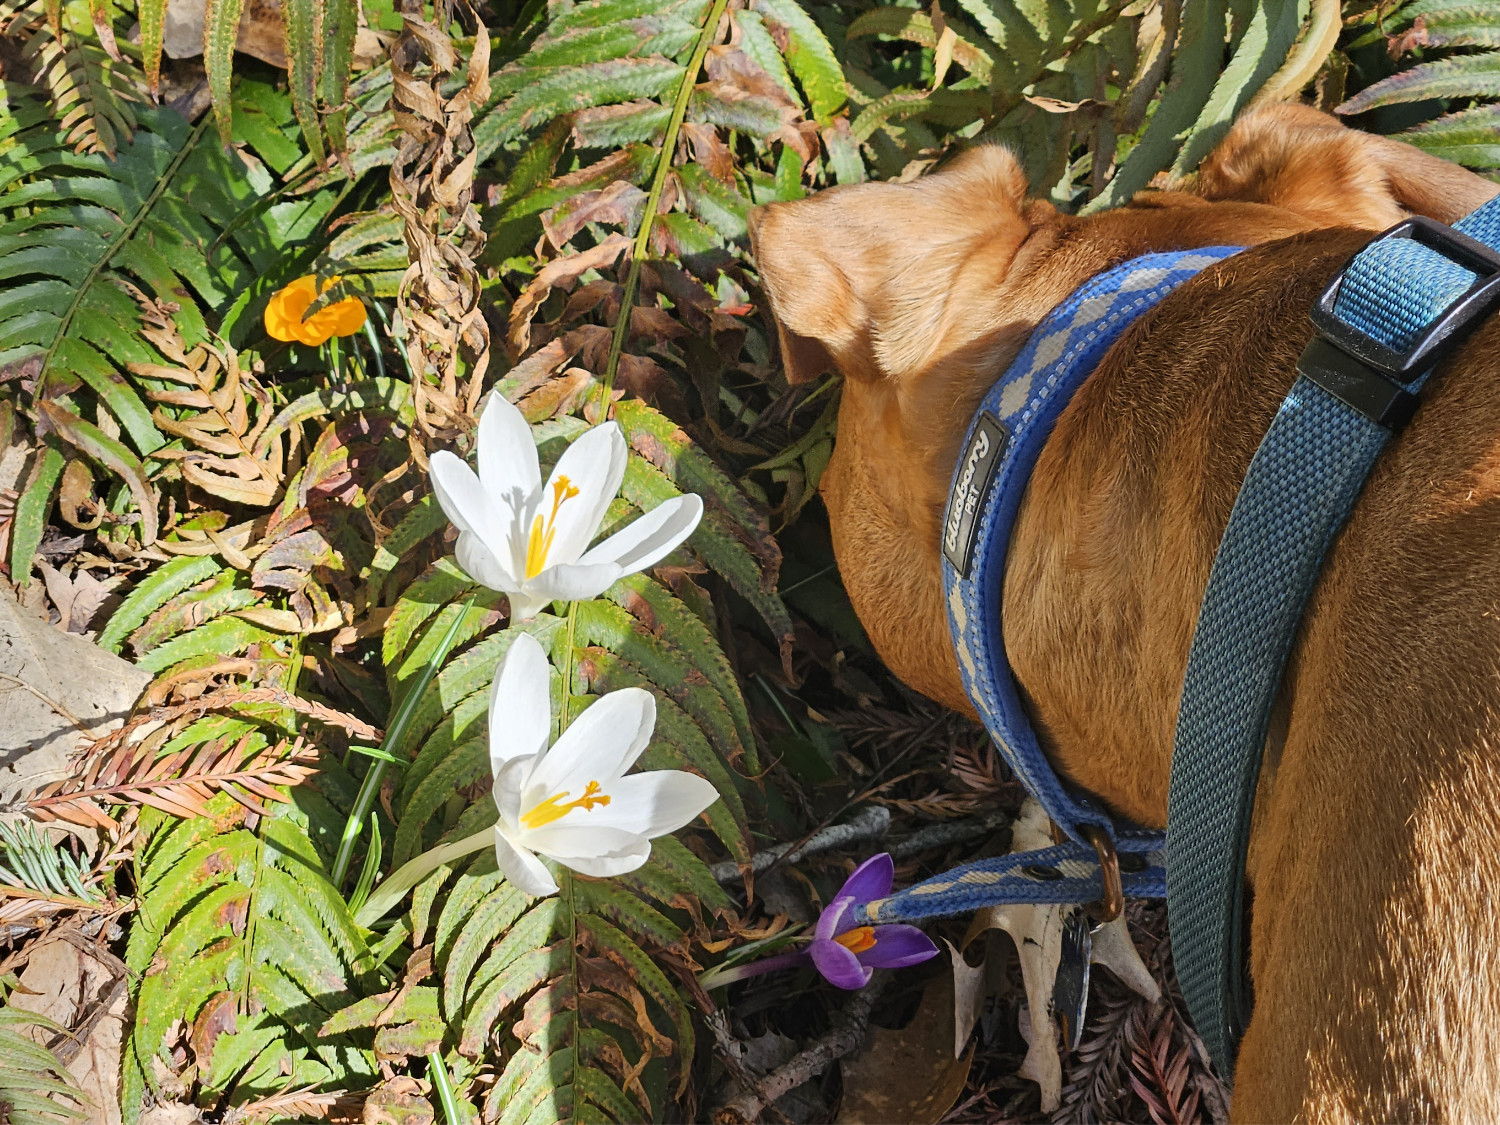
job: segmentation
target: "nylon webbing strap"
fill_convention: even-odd
[[[1285,663],[1325,553],[1352,510],[1367,475],[1392,432],[1305,375],[1299,375],[1252,460],[1216,555],[1192,642],[1176,730],[1169,803],[1168,905],[1175,969],[1198,1032],[1226,1077],[1249,1012],[1242,953],[1244,859],[1254,794],[1271,712]],[[1431,323],[1472,286],[1477,276],[1429,246],[1405,238],[1372,242],[1345,270],[1333,312],[1338,319],[1372,339],[1400,351],[1408,350]],[[1495,200],[1456,225],[1455,230],[1500,248],[1500,200]],[[1424,370],[1405,386],[1414,393],[1428,376]]]
[[[971,912],[986,907],[1016,903],[1033,904],[1078,904],[1099,901],[1103,892],[1103,880],[1095,850],[1089,845],[1068,841],[1055,847],[1006,854],[962,866],[855,909],[858,924],[917,922]],[[1160,832],[1121,832],[1115,841],[1121,860],[1121,887],[1126,898],[1161,898],[1166,892],[1164,853]]]
[[[1013,527],[1031,472],[1059,414],[1112,346],[1135,321],[1189,278],[1239,251],[1239,247],[1219,246],[1143,255],[1090,279],[1039,323],[1019,355],[987,393],[971,425],[955,473],[943,525],[943,582],[951,633],[965,689],[1007,764],[1068,840],[1054,847],[1005,855],[956,868],[859,909],[861,923],[927,920],[1009,903],[1088,903],[1100,899],[1104,884],[1097,851],[1083,839],[1084,829],[1103,828],[1119,853],[1121,889],[1127,897],[1161,897],[1166,893],[1164,833],[1118,827],[1106,811],[1060,781],[1043,753],[1012,676],[1003,638],[1002,602],[1005,561]]]

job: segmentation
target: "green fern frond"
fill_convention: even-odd
[[[94,1109],[64,1065],[25,1031],[38,1029],[59,1035],[67,1035],[66,1030],[47,1017],[7,1004],[11,986],[0,981],[0,1115],[11,1125],[50,1125],[88,1119]]]
[[[1412,0],[1382,29],[1388,33],[1402,32],[1399,40],[1424,48],[1423,61],[1367,87],[1336,108],[1337,114],[1357,114],[1383,106],[1442,99],[1444,114],[1402,132],[1399,138],[1431,153],[1477,169],[1500,169],[1500,104],[1491,101],[1500,97],[1500,10],[1464,0]]]
[[[330,1015],[357,999],[372,982],[373,959],[345,904],[329,882],[310,839],[301,794],[292,795],[295,803],[261,819],[257,828],[231,826],[245,814],[222,796],[211,801],[213,818],[158,824],[136,874],[142,888],[140,911],[130,933],[125,961],[132,971],[136,1015],[126,1059],[127,1088],[160,1090],[161,1075],[173,1070],[165,1036],[176,1026],[186,1027],[201,1085],[209,1094],[233,1090],[236,1101],[277,1092],[289,1086],[354,1088],[370,1085],[377,1072],[373,1053],[342,1035],[322,1037],[317,1029]],[[134,1121],[140,1104],[126,1096],[126,1121]]]
[[[87,902],[103,902],[103,898],[87,867],[68,851],[43,836],[31,821],[22,820],[13,822],[0,822],[0,882],[13,887],[30,889],[45,894],[67,895]]]
[[[121,146],[116,159],[71,152],[67,137],[43,122],[13,137],[0,180],[0,275],[9,283],[0,301],[0,367],[19,364],[34,374],[30,404],[64,438],[129,482],[137,501],[140,541],[149,544],[157,534],[156,500],[150,478],[159,470],[147,458],[169,444],[142,395],[175,390],[173,380],[155,377],[168,361],[153,344],[142,310],[165,325],[190,349],[208,341],[214,311],[226,308],[244,291],[264,284],[264,274],[279,262],[284,245],[262,226],[234,226],[270,186],[269,178],[204,137],[206,120],[195,127],[164,109],[140,113],[134,140]],[[117,431],[105,434],[85,420],[98,404]],[[13,573],[25,576],[31,560],[12,555]],[[132,365],[152,374],[125,377],[121,369]],[[332,197],[313,202],[312,215],[332,204]],[[171,408],[171,421],[195,409]]]

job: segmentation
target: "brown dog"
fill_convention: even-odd
[[[1006,646],[1036,726],[1056,767],[1129,819],[1164,825],[1173,732],[1190,637],[1215,550],[1248,463],[1293,378],[1314,297],[1370,234],[1414,212],[1452,222],[1497,193],[1496,185],[1405,145],[1352,131],[1312,110],[1282,106],[1245,116],[1200,171],[1194,194],[1147,193],[1126,208],[1080,220],[1028,199],[1019,165],[1003,148],[976,148],[918,183],[848,186],[752,214],[753,245],[794,382],[835,368],[845,376],[835,452],[823,484],[840,568],[854,605],[882,657],[903,681],[968,713],[941,601],[938,527],[958,448],[976,405],[1042,317],[1089,277],[1141,253],[1228,243],[1253,247],[1189,281],[1128,331],[1063,412],[1034,472],[1011,541],[1004,592]],[[1255,807],[1249,871],[1254,897],[1250,955],[1256,1008],[1238,1058],[1233,1115],[1242,1122],[1500,1120],[1500,543],[1500,319],[1484,325],[1431,382],[1415,418],[1389,445],[1321,572],[1283,683]]]

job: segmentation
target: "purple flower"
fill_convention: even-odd
[[[938,953],[938,947],[917,927],[901,924],[855,926],[853,920],[854,907],[889,895],[893,886],[894,865],[889,853],[880,853],[867,860],[854,871],[819,918],[812,943],[807,952],[816,968],[828,981],[843,989],[859,989],[869,982],[874,968],[901,968],[927,960]]]
[[[895,868],[889,853],[872,856],[854,871],[819,917],[811,944],[805,949],[784,953],[724,970],[712,970],[701,979],[705,988],[715,987],[770,971],[797,966],[811,961],[824,978],[838,987],[851,990],[862,988],[870,980],[874,968],[902,968],[927,960],[938,953],[938,947],[917,927],[902,924],[854,925],[854,908],[891,893]]]

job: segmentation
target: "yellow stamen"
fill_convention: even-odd
[[[875,946],[877,942],[872,925],[855,928],[835,937],[834,940],[856,954],[862,953]]]
[[[580,490],[565,476],[559,476],[553,484],[554,498],[550,514],[545,517],[539,512],[534,520],[528,541],[526,575],[528,580],[537,576],[544,568],[555,535],[557,514],[566,501],[580,495]]]
[[[567,795],[567,791],[556,794],[537,804],[520,818],[522,826],[529,830],[534,830],[559,819],[576,807],[590,812],[595,805],[602,807],[611,804],[610,796],[601,792],[601,785],[592,779],[587,785],[582,796],[573,802],[559,803]]]

